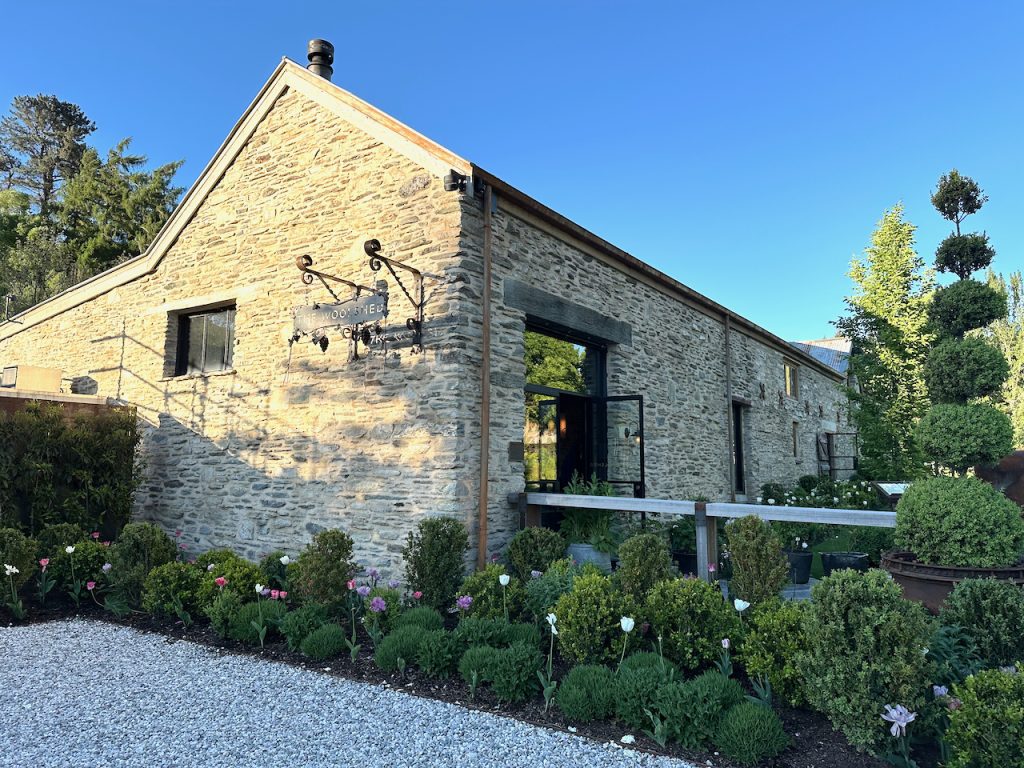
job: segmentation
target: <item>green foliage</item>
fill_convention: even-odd
[[[70,523],[58,523],[44,527],[37,537],[40,557],[47,557],[51,558],[59,552],[63,552],[67,545],[74,545],[88,538],[87,534],[80,526]]]
[[[731,594],[749,602],[755,606],[778,596],[787,580],[789,567],[788,562],[782,551],[782,543],[774,533],[770,525],[756,516],[746,516],[729,522],[726,526],[730,556],[733,572],[729,585]]]
[[[229,636],[230,624],[243,605],[241,598],[235,592],[225,591],[217,596],[205,609],[205,614],[210,621],[212,628],[219,638],[225,639]]]
[[[615,573],[617,581],[624,593],[640,603],[657,582],[672,578],[672,563],[666,541],[663,537],[652,533],[634,535],[626,540],[619,546],[619,559],[618,568]]]
[[[280,601],[261,599],[256,601],[242,605],[231,620],[228,629],[228,638],[249,645],[260,645],[259,633],[254,623],[259,623],[261,618],[267,629],[267,640],[277,633],[278,624],[284,617],[287,611],[285,604]]]
[[[386,605],[385,611],[379,615],[380,626],[385,631],[389,632],[393,630],[401,614],[401,594],[398,590],[379,586],[372,588],[366,599],[367,610],[374,597],[378,597],[384,600]]]
[[[711,740],[717,729],[724,712],[744,700],[744,690],[737,681],[726,677],[717,671],[711,670],[683,683],[675,682],[665,683],[658,688],[653,698],[652,709],[667,723],[668,737],[688,749],[700,749]]]
[[[843,569],[813,587],[811,602],[804,615],[804,631],[808,650],[797,658],[805,679],[804,689],[811,705],[825,714],[836,728],[842,731],[853,745],[862,749],[877,750],[888,744],[888,732],[880,726],[879,711],[883,703],[899,702],[912,711],[920,711],[924,703],[923,689],[931,679],[931,665],[924,652],[931,633],[930,622],[921,606],[903,599],[900,588],[887,573],[877,570],[861,573]]]
[[[602,665],[585,664],[573,667],[561,682],[556,692],[554,704],[572,723],[586,723],[610,717],[614,712],[616,695],[615,676],[609,668]]]
[[[174,541],[159,527],[151,523],[130,523],[125,526],[116,542],[111,546],[109,556],[113,567],[110,576],[119,594],[129,605],[136,606],[140,604],[146,578],[153,568],[172,562],[177,558],[177,547]]]
[[[726,712],[714,737],[715,746],[727,757],[743,765],[754,765],[779,754],[789,745],[789,739],[778,716],[774,711],[767,707],[748,701],[736,705]]]
[[[753,609],[749,629],[743,641],[741,659],[750,678],[762,675],[768,678],[774,694],[792,706],[801,706],[806,702],[800,656],[807,651],[807,641],[803,630],[804,603],[784,601],[777,598]]]
[[[469,595],[474,599],[467,614],[484,618],[505,618],[505,611],[503,599],[507,600],[508,616],[511,620],[522,613],[526,593],[521,581],[512,576],[508,585],[503,588],[499,582],[499,577],[505,573],[505,566],[498,564],[489,564],[483,569],[469,574],[458,588],[458,595]]]
[[[939,624],[934,630],[928,644],[928,657],[934,666],[933,682],[937,685],[942,685],[951,688],[982,668],[983,663],[972,638],[963,627],[950,624]]]
[[[102,567],[108,560],[110,553],[109,548],[91,539],[85,539],[73,545],[76,550],[69,555],[63,548],[50,557],[48,572],[58,585],[67,586],[72,582],[72,572],[76,580],[85,582],[89,580],[102,581]]]
[[[382,671],[389,672],[399,671],[403,664],[411,666],[416,661],[425,632],[421,627],[413,625],[407,625],[394,630],[383,638],[376,648],[374,656],[375,663]]]
[[[657,584],[647,598],[644,614],[652,626],[653,634],[662,636],[665,655],[684,670],[696,670],[711,663],[720,656],[722,639],[729,638],[735,640],[740,632],[739,620],[733,608],[725,603],[717,587],[699,579],[678,579]],[[559,614],[560,625],[563,617]]]
[[[913,426],[929,405],[922,369],[930,340],[927,312],[934,279],[914,249],[915,226],[905,220],[902,206],[898,205],[885,213],[863,258],[852,261],[850,275],[854,285],[853,295],[847,298],[848,315],[837,322],[838,331],[853,342],[849,371],[857,378],[858,390],[851,393],[851,418],[858,431],[861,457],[860,470],[871,478],[911,478],[921,474],[921,459],[915,440]]]
[[[544,660],[535,644],[514,642],[507,648],[501,650],[495,659],[492,671],[492,689],[500,701],[511,703],[525,701],[536,693],[540,687],[537,672],[544,665]]]
[[[1010,374],[996,403],[1010,418],[1014,429],[1014,447],[1024,447],[1024,279],[1019,271],[1004,277],[988,272],[988,287],[1004,301],[1007,311],[1002,312],[982,333],[985,337],[1002,351],[1010,367]]]
[[[299,556],[294,566],[294,575],[291,579],[292,590],[298,599],[321,603],[335,613],[343,612],[348,593],[347,582],[355,576],[357,569],[353,559],[353,543],[351,537],[340,529],[327,529],[315,534],[311,543]]]
[[[575,663],[597,663],[617,661],[621,651],[622,633],[620,625],[621,616],[629,615],[627,599],[614,587],[610,578],[597,574],[585,574],[575,579],[572,589],[558,599],[554,611],[558,618],[559,644],[561,656]]]
[[[935,477],[916,482],[909,487],[897,505],[895,541],[897,545],[914,553],[920,562],[946,566],[1005,567],[1015,563],[1024,549],[1024,522],[1019,507],[990,485],[976,478]]]
[[[996,347],[979,338],[962,338],[964,339],[949,338],[943,340],[933,347],[926,362],[925,373],[926,381],[933,403],[963,403],[975,398],[987,397],[1000,391],[1009,374],[1009,366],[1001,351]]]
[[[474,672],[477,683],[492,681],[499,657],[503,649],[487,646],[474,646],[465,651],[458,662],[458,670],[461,677],[468,685],[473,686]]]
[[[969,177],[962,175],[955,168],[947,174],[943,174],[940,178],[935,191],[931,194],[931,203],[942,216],[956,225],[956,229],[959,234],[959,225],[967,216],[977,212],[987,202],[988,198],[977,183]]]
[[[580,570],[574,567],[569,559],[557,560],[536,579],[530,578],[525,583],[526,596],[525,601],[525,609],[528,615],[537,621],[541,621],[547,614],[551,612],[560,597],[571,590],[574,581]]]
[[[416,662],[423,673],[431,677],[446,679],[450,676],[459,658],[460,646],[453,634],[442,629],[424,631],[420,644]]]
[[[946,237],[937,248],[935,266],[940,271],[957,275],[962,280],[968,279],[973,272],[988,267],[995,255],[995,250],[991,246],[987,235],[982,233],[972,233],[968,234],[952,234]]]
[[[297,609],[290,611],[281,618],[278,627],[280,634],[284,637],[289,648],[294,651],[300,650],[303,642],[308,635],[328,623],[330,619],[329,613],[326,607],[315,603],[308,603]]]
[[[528,330],[524,333],[524,346],[527,383],[555,388],[573,392],[586,392],[586,387],[582,372],[583,354],[573,343]]]
[[[653,669],[657,671],[667,680],[680,678],[678,669],[674,663],[655,652],[647,651],[642,651],[629,654],[623,660],[619,668],[620,672],[624,671],[644,669]]]
[[[191,564],[176,562],[169,562],[152,569],[145,578],[142,599],[142,606],[145,611],[161,617],[173,617],[177,615],[177,599],[185,610],[194,615],[200,611],[203,605],[200,598],[202,582],[201,573]],[[76,562],[76,575],[82,578],[77,568]]]
[[[61,522],[72,523],[90,532],[99,531],[104,540],[113,540],[129,518],[133,504],[133,495],[141,476],[136,450],[140,437],[134,410],[110,409],[93,414],[81,413],[69,418],[60,405],[32,403],[12,414],[0,414],[0,465],[6,472],[0,483],[0,525],[18,528],[32,536],[47,526]]]
[[[1024,672],[1018,671],[1012,673],[995,670],[988,670],[977,673],[955,688],[953,693],[963,704],[949,714],[950,724],[945,736],[953,755],[948,768],[1024,768],[1024,752],[1020,749],[1024,741]]]
[[[661,671],[652,667],[640,667],[632,669],[620,669],[615,677],[615,714],[618,720],[633,729],[642,730],[651,724],[645,710],[652,709],[655,695],[660,687],[666,680]]]
[[[340,654],[346,647],[347,636],[344,628],[337,624],[326,624],[309,633],[302,642],[301,650],[304,655],[316,661],[324,661]]]
[[[264,582],[264,576],[258,565],[230,551],[220,549],[210,556],[206,567],[200,568],[203,581],[201,592],[201,602],[208,605],[221,590],[235,592],[243,602],[250,602],[256,599],[255,585]],[[217,577],[223,577],[227,582],[223,589],[216,584]],[[214,565],[213,570],[209,569],[208,565]]]
[[[509,640],[511,624],[501,619],[494,619],[471,616],[466,616],[460,620],[454,631],[454,636],[463,648],[486,645],[495,647],[507,645]]]
[[[1006,292],[999,290],[997,286],[983,284],[973,279],[961,280],[936,290],[928,310],[931,329],[939,336],[957,338],[962,337],[971,330],[982,328],[999,319],[1007,316],[1008,309]]]
[[[515,572],[524,582],[529,580],[533,571],[546,572],[554,562],[564,557],[566,548],[565,540],[555,530],[539,527],[529,527],[518,532],[511,540],[508,546],[507,557]]]
[[[283,589],[287,590],[289,586],[288,579],[288,566],[282,563],[281,558],[286,554],[282,551],[278,550],[267,554],[259,561],[259,568],[262,578],[261,582],[274,589]]]
[[[454,604],[456,592],[465,571],[464,556],[469,546],[467,532],[460,521],[446,517],[432,517],[420,521],[415,531],[409,533],[406,544],[402,551],[405,567],[406,580],[410,590],[421,591],[423,604],[444,612]]]
[[[615,540],[611,527],[616,512],[609,510],[602,510],[567,508],[563,511],[563,518],[560,524],[560,533],[568,542],[590,544],[601,552],[612,553],[615,547]],[[588,481],[578,473],[574,471],[569,483],[562,489],[563,493],[571,495],[615,496],[614,487],[606,481],[599,479],[595,472]]]
[[[959,626],[975,645],[982,659],[990,666],[1008,665],[1024,659],[1024,589],[1010,582],[993,579],[969,579],[958,583],[947,599],[940,614],[940,620],[947,625]]]
[[[535,648],[539,647],[541,638],[540,630],[535,624],[518,623],[514,623],[509,626],[508,633],[508,645],[523,644]]]
[[[11,528],[0,528],[0,567],[6,564],[15,566],[20,572],[12,578],[16,588],[20,589],[22,585],[26,583],[36,570],[37,542],[24,535],[21,531]],[[0,590],[9,590],[9,584],[0,583]],[[7,578],[0,574],[0,579],[7,582]]]
[[[916,433],[923,451],[933,460],[959,474],[963,474],[969,468],[979,464],[995,464],[1011,452],[1013,444],[1013,428],[1008,417],[993,406],[983,403],[965,404],[941,404],[933,406],[917,425]]]
[[[894,547],[894,534],[893,529],[869,526],[853,526],[849,527],[850,535],[850,551],[862,552],[868,554],[870,562],[876,568],[880,563],[882,553],[891,551]]]
[[[429,631],[442,629],[444,625],[444,620],[440,613],[434,609],[426,606],[416,606],[405,611],[400,614],[394,624],[396,629],[405,626],[418,626],[425,631]]]

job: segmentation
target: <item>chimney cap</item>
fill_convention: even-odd
[[[314,39],[309,41],[307,48],[307,58],[309,62],[308,69],[315,74],[330,80],[333,73],[334,47],[329,41],[322,39]]]

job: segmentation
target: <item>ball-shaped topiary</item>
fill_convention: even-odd
[[[981,464],[994,464],[1010,453],[1013,445],[1013,428],[1010,418],[993,406],[983,403],[933,405],[919,422],[915,430],[916,439],[924,453],[933,460],[957,473],[962,474],[969,468]]]
[[[952,758],[947,765],[951,768],[1024,768],[1024,751],[1020,748],[1024,741],[1024,670],[1018,669],[1014,671],[985,670],[968,677],[965,682],[954,687],[953,694],[960,702],[960,706],[950,713],[949,724],[945,737],[951,748]]]
[[[566,542],[559,533],[551,529],[539,527],[530,527],[518,532],[509,542],[507,556],[514,571],[523,581],[530,579],[533,571],[546,572],[552,563],[564,557],[566,549]]]
[[[1015,565],[1024,550],[1024,522],[1019,507],[990,485],[976,478],[934,477],[912,483],[897,505],[895,541],[897,545],[911,552],[923,563],[946,566],[999,568]]]
[[[664,537],[651,533],[633,535],[619,546],[619,561],[615,576],[622,590],[629,596],[638,602],[642,602],[655,583],[672,578],[672,562],[667,543]]]
[[[16,568],[19,572],[12,577],[15,588],[20,589],[34,573],[37,567],[36,558],[38,544],[35,540],[31,539],[15,528],[0,528],[0,566],[10,565]],[[8,590],[10,585],[0,582],[0,590]],[[5,582],[9,579],[0,573],[0,578]]]
[[[58,589],[69,586],[74,579],[82,583],[91,580],[101,582],[109,581],[101,569],[108,562],[111,548],[91,539],[85,539],[67,546],[74,546],[74,552],[68,553],[64,547],[49,558],[48,572],[55,581]],[[111,579],[116,575],[111,573]]]
[[[789,564],[782,550],[782,544],[770,525],[756,516],[750,515],[731,521],[726,525],[726,534],[728,538],[730,559],[733,571],[729,586],[730,593],[756,606],[779,595],[788,578]]]
[[[659,583],[651,591],[646,600],[644,614],[651,623],[653,634],[662,637],[664,654],[684,670],[695,670],[708,665],[720,656],[723,638],[736,639],[740,633],[740,623],[735,611],[725,603],[719,588],[699,579],[677,579]]]
[[[343,613],[347,599],[347,583],[358,571],[353,559],[353,543],[351,537],[340,529],[329,529],[317,533],[310,544],[299,556],[294,566],[294,574],[291,578],[291,585],[296,597],[305,601],[319,602],[335,612]]]
[[[622,651],[623,634],[620,624],[621,617],[632,614],[630,602],[613,584],[610,578],[599,574],[587,573],[576,578],[570,591],[559,598],[554,608],[559,634],[559,647],[561,655],[568,660],[578,664],[612,662],[617,661]]]
[[[289,648],[294,651],[299,651],[304,640],[312,632],[329,622],[329,613],[324,606],[314,603],[309,603],[285,614],[279,622],[278,628],[280,633],[285,639]]]
[[[394,624],[396,628],[409,625],[419,626],[426,631],[441,630],[444,625],[444,620],[440,613],[434,609],[427,606],[416,606],[401,613]]]
[[[422,672],[430,677],[443,678],[449,678],[459,658],[460,646],[452,634],[442,629],[438,629],[424,632],[419,648],[416,662]]]
[[[36,538],[39,544],[38,554],[42,558],[53,558],[58,552],[62,552],[66,547],[87,539],[88,535],[81,527],[72,523],[58,523],[44,527]]]
[[[800,657],[808,648],[803,626],[803,616],[806,609],[803,602],[781,600],[777,598],[753,609],[748,630],[744,637],[740,657],[749,677],[763,676],[767,678],[775,695],[792,706],[802,706],[806,701]]]
[[[469,546],[467,531],[460,521],[446,517],[432,517],[420,521],[415,531],[409,533],[402,555],[406,565],[406,580],[410,590],[422,592],[422,603],[445,612],[453,605],[458,587],[465,571],[464,556]]]
[[[503,565],[494,563],[468,575],[459,587],[458,595],[470,595],[473,599],[467,614],[483,618],[505,618],[507,613],[508,620],[514,620],[522,613],[526,595],[522,582],[513,576],[508,576],[509,583],[503,587],[500,581],[501,576],[507,575]]]
[[[420,646],[426,633],[420,626],[408,625],[396,629],[382,639],[375,649],[374,660],[377,666],[383,671],[388,672],[399,671],[403,665],[413,666],[419,654]]]
[[[325,624],[307,635],[301,645],[301,650],[304,655],[316,661],[324,661],[340,654],[347,646],[347,635],[343,627],[337,624]]]
[[[561,682],[556,692],[555,705],[572,723],[586,723],[607,718],[614,712],[616,695],[615,690],[615,675],[608,667],[601,665],[584,664],[573,667]]]
[[[904,599],[900,588],[887,573],[875,569],[863,574],[846,568],[835,573],[812,588],[812,598],[804,616],[807,651],[797,656],[804,675],[804,688],[810,705],[825,714],[834,726],[845,734],[850,743],[861,749],[876,751],[890,745],[889,733],[879,725],[879,708],[883,703],[898,702],[913,711],[922,711],[926,681],[931,680],[931,663],[925,653],[931,634],[931,623],[922,606]]]
[[[972,330],[985,327],[994,321],[1007,315],[1007,299],[1005,294],[988,285],[972,279],[961,280],[936,290],[928,309],[929,322],[934,333],[941,337],[960,337]]]
[[[937,248],[935,265],[938,270],[956,275],[963,280],[968,279],[972,273],[989,265],[996,254],[989,242],[988,236],[983,233],[969,233],[967,234],[952,234],[946,237]]]
[[[974,642],[982,659],[990,666],[1008,665],[1024,660],[1024,588],[1007,581],[992,579],[969,579],[958,583],[947,599],[940,614],[940,619],[944,625],[957,626]]]
[[[266,584],[264,575],[257,564],[243,558],[231,551],[227,555],[219,555],[204,568],[199,567],[198,561],[196,565],[202,575],[203,583],[200,593],[200,601],[203,606],[209,605],[221,591],[230,591],[236,593],[243,602],[250,602],[256,599],[255,584]],[[217,584],[217,578],[223,578],[226,584],[222,587]]]
[[[982,398],[999,392],[1009,375],[1009,365],[999,349],[982,339],[971,337],[962,339],[948,338],[941,341],[930,350],[924,368],[925,381],[932,401],[936,403],[963,403],[975,398]]]
[[[757,703],[747,701],[737,704],[725,713],[714,737],[714,744],[723,754],[742,765],[754,765],[766,759],[780,754],[789,744],[789,739],[777,714],[770,708]]]
[[[195,616],[202,610],[203,604],[200,597],[202,582],[201,572],[190,563],[170,562],[155,568],[149,572],[144,581],[142,604],[144,610],[157,616],[166,617],[176,617],[179,604],[184,610]]]

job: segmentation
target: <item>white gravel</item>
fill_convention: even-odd
[[[687,763],[602,744],[509,719],[283,664],[242,657],[101,622],[76,620],[0,629],[0,765],[37,768],[44,766],[203,766],[244,766],[441,767],[542,766],[648,766],[652,768],[692,768]]]

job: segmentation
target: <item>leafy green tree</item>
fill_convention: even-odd
[[[527,383],[576,392],[586,391],[582,370],[584,355],[581,349],[569,342],[528,330],[525,334],[525,349],[526,379]]]
[[[147,157],[128,153],[130,139],[125,139],[109,151],[106,161],[102,161],[95,149],[87,148],[83,155],[79,172],[65,185],[59,212],[59,221],[83,277],[94,274],[142,253],[170,215],[182,190],[170,184],[181,162],[172,162],[150,171],[144,169]]]
[[[1024,281],[1020,272],[1011,273],[1007,278],[989,270],[987,285],[1005,297],[1008,310],[1003,317],[993,322],[980,333],[1002,352],[1009,366],[1009,374],[998,397],[994,398],[997,405],[1011,420],[1014,436],[1014,445],[1018,448],[1024,447]]]
[[[836,322],[839,331],[854,343],[849,366],[857,384],[851,395],[851,415],[860,435],[861,470],[866,476],[878,478],[912,478],[922,473],[922,459],[914,438],[914,425],[927,409],[928,401],[923,368],[931,336],[928,330],[928,304],[935,277],[915,250],[915,226],[904,219],[903,205],[899,204],[883,214],[862,259],[853,259],[849,275],[854,283],[854,294],[847,298],[848,315]]]
[[[35,96],[17,96],[13,100],[9,115],[0,120],[0,146],[4,147],[6,155],[15,160],[14,167],[8,171],[15,185],[33,196],[37,211],[44,219],[48,216],[61,184],[77,173],[85,148],[84,138],[95,130],[95,125],[77,105],[63,101],[52,95],[39,94]]]

